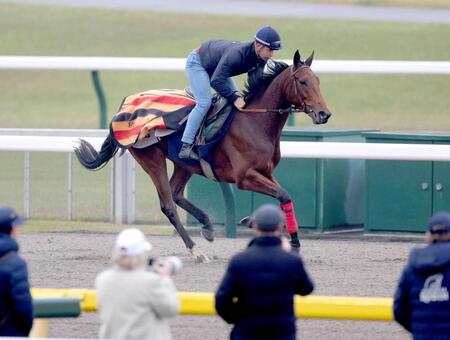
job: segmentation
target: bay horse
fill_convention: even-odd
[[[237,112],[228,131],[213,151],[213,169],[218,181],[236,184],[238,188],[268,195],[278,199],[286,218],[286,230],[289,234],[292,247],[299,249],[298,226],[291,197],[280,185],[272,174],[280,159],[280,138],[283,127],[290,113],[305,112],[315,124],[323,124],[327,122],[331,114],[321,93],[319,79],[310,68],[313,60],[314,52],[303,62],[297,49],[291,66],[279,61],[272,61],[266,64],[265,70],[270,72],[251,72],[243,95],[247,104],[241,112]],[[209,241],[214,241],[214,229],[207,214],[184,197],[184,188],[193,174],[203,175],[200,166],[180,164],[175,160],[173,174],[169,180],[166,164],[168,156],[168,143],[164,137],[157,143],[142,149],[132,147],[128,149],[131,154],[151,178],[158,192],[161,210],[176,230],[197,261],[204,262],[209,261],[206,255],[200,251],[186,231],[176,210],[176,204],[195,217],[202,224],[201,235]],[[80,140],[80,145],[75,150],[76,156],[84,167],[93,170],[102,168],[115,154],[120,148],[110,131],[98,153],[87,141]]]

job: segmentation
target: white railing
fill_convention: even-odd
[[[282,158],[320,158],[343,159],[390,160],[443,161],[450,161],[450,145],[422,144],[366,143],[330,142],[297,142],[281,141],[281,154]],[[43,136],[0,135],[0,151],[29,151],[52,152],[73,152],[73,150],[78,144],[79,138],[83,138],[89,142],[98,150],[104,141],[104,137],[89,137],[81,136],[77,137]]]
[[[351,143],[329,142],[293,142],[281,141],[281,153],[283,158],[316,158],[349,159],[382,160],[441,161],[450,161],[450,145],[422,144],[403,144],[381,143]]]
[[[0,56],[0,68],[7,69],[25,69],[70,70],[102,70],[125,71],[132,70],[155,71],[184,71],[185,62],[185,58],[164,58],[98,57],[74,57],[70,56],[66,57],[38,56]],[[319,73],[375,73],[380,74],[384,73],[391,74],[450,74],[450,61],[399,61],[377,60],[315,60],[312,66],[313,70]],[[290,65],[293,60],[282,60]]]

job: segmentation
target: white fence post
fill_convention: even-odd
[[[114,222],[118,224],[129,224],[135,222],[135,161],[127,151],[123,156],[116,155],[113,159],[113,208]]]
[[[30,216],[30,152],[25,152],[24,155],[24,213],[25,217],[29,218]]]

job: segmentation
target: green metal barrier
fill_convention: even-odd
[[[30,334],[30,338],[44,338],[48,337],[49,323],[49,318],[57,318],[78,317],[81,313],[80,299],[73,297],[52,297],[44,294],[45,297],[39,298],[33,297],[33,310],[35,318],[33,322],[33,327]]]
[[[95,70],[91,72],[92,79],[97,96],[99,104],[99,128],[102,129],[106,129],[107,127],[107,106],[105,97],[104,93],[98,72],[98,71]]]
[[[81,313],[80,300],[76,298],[68,297],[62,298],[43,298],[33,299],[33,308],[34,314],[36,318],[51,318],[74,317],[78,317]]]

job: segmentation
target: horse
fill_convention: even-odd
[[[287,191],[281,187],[272,173],[280,160],[280,138],[283,126],[292,112],[304,112],[311,118],[314,124],[325,124],[332,115],[320,91],[320,81],[311,68],[314,52],[303,62],[298,50],[294,53],[292,66],[277,60],[267,63],[264,72],[250,72],[244,92],[245,108],[236,113],[226,134],[213,150],[213,169],[218,182],[235,183],[239,189],[251,191],[271,196],[279,200],[281,208],[285,214],[286,230],[290,237],[291,246],[295,249],[299,249],[298,226],[291,197]],[[184,193],[186,185],[193,174],[204,175],[200,166],[183,164],[174,160],[173,174],[169,180],[166,164],[168,156],[168,140],[164,137],[157,143],[144,148],[128,148],[130,153],[150,177],[157,190],[161,210],[182,238],[186,247],[198,262],[209,262],[208,257],[200,251],[186,231],[176,210],[176,205],[187,211],[202,224],[201,235],[211,243],[214,239],[214,229],[208,215],[185,198]],[[102,168],[121,148],[110,132],[98,153],[87,141],[80,140],[80,144],[75,150],[76,155],[81,164],[88,169],[95,170]]]

